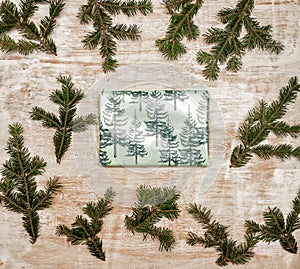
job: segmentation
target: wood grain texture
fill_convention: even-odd
[[[159,0],[154,0],[154,13],[146,17],[140,16],[129,19],[120,15],[115,21],[139,24],[143,32],[140,40],[136,42],[118,41],[118,58],[120,66],[116,73],[105,75],[101,72],[100,57],[97,52],[84,49],[80,41],[90,27],[81,25],[76,16],[82,0],[66,1],[65,8],[57,22],[57,27],[53,36],[58,48],[58,56],[35,54],[27,56],[0,53],[0,149],[4,149],[7,137],[7,124],[18,121],[24,125],[25,142],[31,152],[44,157],[48,164],[45,175],[38,180],[41,185],[46,179],[55,175],[60,176],[63,183],[63,191],[55,199],[53,206],[41,212],[41,235],[36,244],[31,245],[22,226],[21,216],[1,208],[0,213],[0,268],[11,269],[53,269],[92,269],[96,268],[119,269],[140,269],[177,268],[193,269],[219,268],[214,264],[217,257],[215,250],[188,246],[185,242],[188,231],[202,232],[185,210],[190,202],[200,203],[212,209],[215,217],[224,224],[231,226],[231,235],[241,241],[244,231],[244,219],[262,220],[262,212],[269,206],[279,206],[286,214],[290,209],[292,200],[300,186],[300,162],[293,159],[283,163],[275,159],[268,161],[253,159],[245,168],[229,169],[230,152],[238,142],[235,137],[237,128],[250,108],[260,99],[271,101],[278,96],[279,89],[286,84],[291,76],[300,76],[300,4],[298,0],[256,0],[254,14],[263,24],[272,24],[274,38],[285,44],[285,49],[279,56],[255,50],[245,56],[242,70],[235,74],[221,72],[219,80],[214,82],[205,81],[201,75],[202,67],[195,62],[196,52],[200,49],[209,49],[200,36],[197,41],[187,43],[188,53],[175,62],[167,62],[154,46],[154,40],[163,36],[169,18]],[[211,165],[206,168],[100,168],[97,159],[98,135],[97,126],[90,128],[86,133],[75,135],[72,147],[63,158],[61,165],[56,164],[52,142],[53,131],[41,127],[40,123],[31,121],[28,114],[34,104],[55,112],[57,107],[49,101],[49,94],[59,86],[55,81],[59,74],[72,75],[75,85],[88,95],[79,108],[79,113],[97,112],[97,91],[103,87],[111,89],[142,88],[205,88],[209,90],[212,101],[210,108],[210,143]],[[140,183],[158,185],[176,185],[181,193],[180,205],[182,212],[179,219],[171,223],[160,223],[174,229],[177,243],[175,249],[171,253],[159,252],[157,242],[143,241],[141,235],[133,235],[126,231],[123,223],[126,214],[130,214],[131,208],[135,200],[135,189]],[[117,193],[115,208],[105,220],[102,236],[107,261],[103,262],[91,256],[84,246],[71,246],[66,240],[55,235],[55,229],[58,224],[71,224],[85,203],[102,195],[108,186],[113,186]],[[274,269],[299,268],[300,254],[293,255],[282,250],[279,244],[260,243],[256,249],[256,254],[250,263],[243,266],[230,266],[226,268],[245,268],[249,269],[270,268]],[[196,19],[202,34],[209,27],[218,25],[216,14],[221,7],[235,5],[236,1],[231,0],[221,1],[205,1]],[[291,105],[286,117],[290,123],[299,123],[300,98],[295,104]],[[0,164],[7,159],[6,151],[0,150]],[[300,243],[300,233],[296,232],[296,237]],[[280,141],[272,137],[272,142]],[[291,139],[290,143],[300,143]]]

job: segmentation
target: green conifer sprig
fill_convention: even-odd
[[[124,1],[116,0],[88,0],[86,4],[81,6],[78,16],[82,24],[92,23],[94,30],[85,36],[83,40],[84,47],[90,49],[90,50],[95,49],[100,46],[99,52],[102,57],[102,68],[105,73],[113,71],[117,68],[117,61],[114,57],[116,54],[117,48],[117,44],[116,40],[130,40],[134,41],[140,38],[140,28],[135,24],[131,25],[121,24],[113,24],[113,20],[112,16],[115,16],[121,13],[129,17],[136,15],[139,11],[143,16],[152,12],[152,2],[149,0],[143,0],[139,1],[133,0]]]
[[[38,211],[49,207],[50,206],[55,195],[62,186],[59,181],[58,177],[54,177],[47,182],[44,189],[38,190],[36,176],[39,176],[43,174],[47,164],[41,157],[37,156],[31,157],[28,148],[24,147],[23,127],[19,122],[8,126],[10,136],[7,143],[6,151],[10,157],[3,165],[1,171],[2,177],[0,180],[0,201],[3,206],[14,212],[22,214],[23,225],[30,238],[30,242],[34,245],[39,235],[39,227],[40,229]]]
[[[59,236],[66,236],[68,241],[73,245],[77,245],[81,244],[86,245],[90,253],[97,258],[105,261],[105,253],[102,246],[103,244],[101,239],[96,235],[102,230],[103,224],[103,218],[108,215],[111,210],[113,209],[112,204],[115,194],[111,188],[106,190],[104,197],[100,199],[96,202],[88,202],[83,209],[84,214],[85,214],[90,218],[88,219],[80,215],[77,216],[75,221],[70,228],[65,225],[58,225],[57,227],[56,234]]]
[[[283,161],[292,157],[298,158],[300,161],[300,146],[294,147],[289,144],[273,145],[265,144],[261,144],[268,136],[271,132],[278,137],[285,137],[289,135],[294,138],[298,137],[300,133],[300,124],[294,125],[290,125],[280,119],[286,114],[289,104],[294,102],[300,89],[297,77],[292,77],[289,81],[287,86],[283,87],[280,91],[279,98],[269,105],[264,101],[262,101],[251,110],[248,113],[246,120],[238,130],[238,137],[242,143],[234,148],[231,157],[231,167],[240,167],[246,165],[251,159],[255,155],[263,159],[269,159],[273,157],[277,157]]]
[[[9,0],[3,0],[0,6],[0,50],[7,53],[13,52],[17,52],[21,54],[26,55],[33,53],[35,51],[41,51],[50,54],[57,55],[57,51],[56,46],[52,38],[50,37],[56,25],[56,20],[62,11],[65,4],[63,0],[51,0],[47,1],[29,0],[20,0],[19,6]],[[38,4],[46,2],[49,6],[49,15],[41,19],[40,23],[38,26],[30,19],[38,9]],[[18,41],[15,40],[7,33],[13,29],[16,29],[22,37]]]
[[[57,116],[53,113],[45,111],[43,108],[35,106],[30,113],[30,118],[33,120],[38,120],[42,121],[42,126],[49,128],[53,128],[56,130],[53,138],[53,142],[55,147],[55,151],[56,159],[57,163],[60,163],[63,156],[68,149],[71,143],[72,139],[72,132],[82,132],[86,130],[88,126],[96,123],[96,116],[93,114],[89,114],[85,116],[76,116],[77,109],[76,107],[80,101],[84,98],[84,93],[80,90],[75,88],[75,85],[73,84],[71,76],[60,76],[56,79],[61,85],[61,89],[58,89],[52,92],[50,96],[51,101],[59,106],[58,113],[59,111],[59,116]]]
[[[206,248],[215,248],[219,255],[218,259],[216,260],[216,264],[220,266],[225,266],[231,263],[235,265],[240,264],[244,264],[250,261],[254,254],[253,250],[259,240],[251,231],[247,231],[245,235],[245,242],[241,243],[238,243],[229,236],[228,227],[221,224],[217,221],[212,219],[211,209],[210,211],[205,207],[194,204],[190,204],[188,211],[193,217],[197,221],[202,225],[205,232],[203,236],[199,236],[192,232],[189,232],[188,235],[187,244],[192,246],[200,244]]]
[[[247,231],[256,234],[259,238],[261,240],[269,243],[279,241],[282,248],[287,251],[296,255],[297,251],[297,242],[293,234],[295,231],[300,229],[300,189],[293,201],[293,206],[292,210],[285,219],[283,214],[281,210],[276,207],[272,208],[268,207],[268,210],[263,213],[264,224],[259,224],[254,221],[247,220],[246,223]]]
[[[162,227],[157,227],[156,225],[161,219],[165,218],[169,220],[173,220],[178,218],[180,211],[177,202],[180,196],[175,188],[165,187],[161,188],[142,185],[137,189],[137,202],[133,208],[132,206],[132,216],[125,216],[125,225],[128,230],[134,234],[137,233],[142,233],[144,241],[149,235],[154,240],[156,239],[160,241],[159,250],[171,251],[175,244],[175,238],[171,229]]]
[[[197,61],[200,65],[205,64],[203,74],[206,79],[213,80],[217,80],[220,70],[219,65],[226,64],[226,70],[233,72],[236,72],[242,68],[242,58],[245,54],[247,50],[250,51],[256,48],[260,50],[267,50],[278,55],[285,47],[279,42],[272,39],[270,25],[261,26],[258,20],[251,16],[254,6],[254,0],[240,0],[235,8],[224,8],[219,11],[217,15],[221,23],[226,24],[223,29],[215,27],[210,28],[204,35],[204,39],[207,44],[213,45],[209,53],[202,50],[199,51],[197,55]],[[244,36],[240,37],[245,30],[246,34]]]
[[[199,30],[198,26],[194,23],[193,19],[197,14],[201,7],[204,0],[164,0],[163,2],[171,16],[170,20],[165,37],[160,39],[156,40],[156,45],[161,53],[169,60],[177,60],[179,56],[180,56],[186,53],[186,47],[182,41],[185,37],[188,41],[195,40],[199,35]]]

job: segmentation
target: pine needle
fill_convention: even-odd
[[[294,157],[300,160],[300,147],[294,147],[288,144],[275,145],[261,144],[268,136],[271,132],[279,138],[289,136],[296,138],[300,135],[300,124],[294,125],[292,126],[280,119],[286,114],[289,104],[294,102],[300,89],[297,77],[292,77],[289,81],[288,85],[282,88],[280,91],[278,100],[273,101],[269,106],[265,101],[262,101],[251,110],[248,113],[248,115],[245,121],[238,130],[238,137],[242,143],[234,148],[231,157],[231,163],[230,167],[240,167],[246,165],[255,154],[260,158],[267,160],[271,158],[276,157],[283,161]]]
[[[31,157],[28,149],[24,145],[23,128],[20,123],[15,123],[9,126],[9,132],[10,136],[7,143],[6,151],[10,157],[3,165],[1,171],[2,177],[0,180],[0,201],[3,206],[14,212],[23,214],[23,225],[30,238],[30,242],[34,245],[39,235],[39,228],[40,228],[38,211],[49,207],[51,204],[54,197],[62,186],[57,177],[48,180],[43,190],[38,190],[37,182],[35,177],[43,174],[46,166],[46,162],[41,157],[37,156]]]
[[[141,233],[144,241],[149,235],[153,240],[157,239],[160,243],[159,248],[160,251],[171,251],[175,244],[175,238],[171,229],[167,228],[157,227],[156,225],[161,219],[165,218],[169,220],[173,220],[178,218],[180,211],[177,202],[180,196],[176,191],[175,187],[171,188],[166,187],[162,188],[141,185],[137,190],[137,197],[138,201],[132,209],[132,215],[125,217],[125,227],[134,234]]]
[[[75,86],[71,80],[72,80],[71,76],[60,76],[56,80],[61,83],[61,89],[53,91],[53,92],[50,96],[50,100],[55,104],[59,105],[59,114],[57,117],[55,114],[45,111],[43,108],[35,106],[32,109],[30,113],[30,118],[33,120],[37,120],[42,121],[42,126],[47,128],[51,128],[55,129],[55,133],[53,138],[53,142],[55,147],[55,152],[57,163],[60,163],[63,156],[71,145],[72,137],[72,132],[82,132],[86,130],[88,126],[96,123],[96,116],[93,114],[89,114],[85,116],[76,116],[77,109],[76,107],[80,101],[85,97],[82,91],[75,88]]]
[[[204,0],[197,0],[193,1],[189,0],[164,0],[163,2],[168,11],[171,16],[165,37],[160,39],[156,39],[156,45],[165,58],[169,60],[177,60],[179,56],[180,56],[186,53],[186,48],[183,42],[184,37],[188,40],[195,40],[199,35],[199,30],[198,26],[194,23],[193,19],[197,14],[201,7]]]
[[[218,259],[216,260],[216,264],[220,266],[225,266],[231,263],[235,265],[248,263],[254,255],[253,249],[259,241],[252,231],[246,232],[244,237],[246,242],[238,244],[236,241],[229,237],[228,227],[221,224],[215,220],[212,220],[213,217],[210,210],[205,207],[194,204],[190,204],[188,211],[193,217],[197,221],[202,225],[205,231],[203,236],[199,236],[192,232],[189,232],[188,235],[187,244],[193,246],[197,245],[201,245],[207,248],[215,248],[219,255]]]
[[[81,215],[77,216],[74,223],[73,222],[70,228],[65,225],[58,225],[55,233],[59,236],[66,236],[68,241],[73,245],[77,245],[82,244],[86,245],[90,253],[97,258],[105,261],[105,253],[102,248],[103,244],[102,240],[96,235],[101,232],[103,224],[103,218],[108,215],[113,208],[112,204],[115,194],[111,188],[108,188],[103,198],[100,199],[96,202],[88,202],[84,208],[83,207],[83,211],[89,218],[89,220]]]
[[[254,0],[240,0],[237,4],[235,8],[224,8],[218,12],[219,21],[226,26],[223,28],[212,27],[203,35],[206,43],[213,45],[209,53],[202,50],[199,51],[197,55],[197,62],[201,65],[205,65],[203,72],[202,72],[205,78],[211,80],[216,80],[219,75],[220,69],[219,65],[226,64],[226,70],[232,72],[236,72],[242,68],[242,58],[246,53],[246,52],[254,49],[265,50],[278,54],[284,49],[284,46],[279,42],[272,39],[270,25],[261,26],[258,20],[251,16],[254,6]],[[244,31],[247,33],[243,36],[241,36]]]
[[[292,211],[288,215],[285,220],[283,213],[278,207],[270,208],[269,206],[268,210],[263,213],[264,220],[265,224],[259,224],[253,221],[247,220],[246,223],[247,231],[256,234],[260,240],[268,243],[273,242],[279,241],[279,242],[283,249],[291,253],[296,254],[297,252],[297,243],[295,238],[293,234],[296,230],[300,229],[300,189],[293,201],[293,207]]]
[[[53,0],[47,1],[49,8],[49,15],[42,18],[39,25],[37,25],[32,21],[30,19],[38,9],[38,4],[45,1],[27,0],[21,0],[18,6],[9,0],[4,0],[0,6],[0,50],[7,53],[17,52],[23,55],[27,55],[32,53],[35,51],[41,51],[50,54],[57,55],[56,45],[50,36],[54,31],[56,24],[56,20],[62,11],[65,4],[63,0]],[[11,29],[16,29],[22,37],[20,40],[16,41],[7,34]]]
[[[82,24],[92,23],[94,30],[86,35],[83,40],[84,47],[91,50],[100,47],[99,52],[102,58],[102,69],[105,73],[113,71],[117,68],[118,63],[115,57],[117,50],[116,40],[129,40],[134,41],[139,39],[140,35],[140,30],[136,24],[131,25],[121,24],[113,24],[113,17],[121,13],[129,17],[134,16],[138,13],[146,16],[148,14],[152,12],[152,2],[149,0],[142,0],[138,1],[134,0],[123,1],[115,0],[100,0],[98,1],[88,0],[86,4],[82,5],[79,11],[78,16]]]

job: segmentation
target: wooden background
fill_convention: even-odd
[[[281,87],[286,85],[291,76],[300,76],[300,0],[257,0],[253,15],[264,24],[272,24],[274,38],[285,44],[285,49],[279,56],[255,50],[244,57],[242,70],[235,74],[221,72],[219,80],[214,82],[205,81],[201,75],[202,67],[195,62],[196,52],[200,49],[209,49],[200,36],[197,41],[187,43],[188,53],[175,62],[167,62],[154,45],[154,41],[164,35],[169,17],[159,0],[154,0],[154,13],[146,17],[138,16],[129,19],[123,16],[116,17],[115,21],[140,24],[142,32],[140,40],[136,42],[118,41],[118,58],[120,66],[116,73],[105,75],[101,71],[100,58],[97,52],[83,49],[81,39],[91,28],[80,24],[76,15],[83,0],[66,1],[65,9],[59,19],[53,36],[58,48],[58,56],[35,54],[28,56],[0,53],[0,148],[4,149],[8,137],[7,125],[18,120],[25,128],[25,142],[31,153],[43,156],[48,163],[45,174],[37,180],[42,185],[50,176],[60,176],[64,189],[55,199],[53,206],[41,212],[41,236],[35,244],[31,245],[23,228],[20,215],[1,208],[0,213],[0,268],[12,269],[24,268],[28,269],[53,268],[65,269],[122,268],[134,269],[181,268],[219,268],[214,264],[218,254],[212,249],[205,249],[200,246],[190,247],[185,242],[188,231],[201,232],[200,226],[187,214],[186,208],[190,202],[196,202],[211,208],[216,218],[222,223],[230,226],[231,235],[237,240],[243,240],[245,219],[253,219],[261,223],[263,211],[269,206],[278,206],[287,214],[291,207],[291,202],[300,187],[300,162],[294,159],[284,162],[274,159],[267,161],[254,159],[245,168],[229,169],[230,152],[239,141],[235,138],[237,128],[253,105],[263,98],[269,102],[276,98]],[[55,80],[59,73],[72,76],[75,84],[87,94],[79,109],[79,113],[97,112],[97,92],[104,88],[112,89],[145,88],[204,88],[209,90],[211,97],[210,120],[211,130],[210,143],[211,165],[206,168],[103,168],[98,165],[97,155],[98,139],[98,126],[91,127],[86,133],[74,136],[73,144],[60,165],[56,164],[52,142],[53,131],[43,128],[39,122],[29,120],[29,112],[34,104],[55,112],[57,107],[49,101],[49,94],[59,86]],[[125,215],[130,213],[135,200],[135,189],[141,183],[159,186],[176,186],[181,193],[180,205],[182,212],[179,219],[171,223],[165,222],[160,223],[174,229],[177,244],[173,251],[168,253],[158,251],[158,243],[149,239],[143,242],[140,235],[131,235],[123,226]],[[107,261],[103,262],[91,256],[84,246],[73,246],[55,235],[55,229],[58,224],[71,224],[86,202],[101,196],[110,185],[117,191],[114,210],[105,220],[104,228],[101,234]],[[245,266],[230,266],[226,268],[300,268],[300,254],[293,255],[283,250],[278,243],[271,244],[259,243],[255,257]],[[223,6],[235,6],[236,1],[231,0],[217,1],[205,1],[196,19],[202,35],[210,26],[218,26],[216,14]],[[300,103],[299,98],[291,107],[285,118],[292,124],[299,123]],[[0,150],[0,163],[4,162],[8,156]],[[43,16],[48,11],[42,7],[37,15]],[[298,146],[300,140],[286,139]],[[300,232],[296,232],[296,238],[300,243]],[[269,141],[280,142],[272,136]]]

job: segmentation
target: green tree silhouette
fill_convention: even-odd
[[[111,95],[108,96],[108,101],[105,105],[105,108],[103,114],[104,124],[105,122],[106,126],[110,127],[109,131],[110,131],[112,135],[113,153],[114,158],[118,157],[117,156],[117,146],[118,144],[123,145],[125,145],[126,141],[126,131],[123,127],[127,124],[127,119],[124,115],[125,113],[125,109],[121,107],[121,101],[122,103],[121,96],[115,91],[113,91]]]
[[[138,156],[143,157],[147,155],[148,153],[142,143],[145,139],[143,135],[143,130],[141,130],[141,123],[139,120],[135,111],[134,115],[129,131],[129,141],[127,145],[127,155],[125,156],[133,156],[135,159],[135,163],[137,166],[138,162]]]
[[[181,144],[183,147],[180,151],[181,156],[181,160],[180,163],[183,164],[188,164],[192,166],[196,166],[201,165],[204,161],[199,146],[205,144],[205,139],[204,132],[199,129],[196,124],[196,122],[190,112],[190,107],[189,107],[187,116],[185,120],[184,121],[184,126],[182,127],[182,131],[180,134],[180,138]]]
[[[183,101],[189,98],[185,92],[183,91],[166,90],[164,94],[165,98],[165,100],[169,100],[174,102],[174,111],[176,111],[177,107],[177,102],[178,100]]]
[[[131,92],[132,97],[130,98],[132,99],[131,103],[138,103],[139,107],[139,111],[141,112],[142,110],[142,105],[145,100],[149,98],[149,93],[145,91],[133,91],[135,92]]]
[[[104,166],[106,166],[110,164],[111,162],[108,155],[106,150],[104,149],[107,147],[112,146],[112,136],[109,130],[103,127],[103,125],[101,121],[100,124],[100,157],[100,163]]]
[[[178,148],[179,144],[177,140],[177,135],[174,134],[174,127],[170,124],[169,117],[167,123],[162,129],[160,133],[161,138],[162,142],[163,150],[159,150],[160,154],[160,160],[159,162],[163,163],[167,163],[170,167],[173,162],[175,166],[177,166],[180,160],[180,156]]]
[[[167,116],[167,112],[165,111],[164,110],[165,105],[162,99],[163,95],[160,91],[154,91],[150,93],[150,98],[147,102],[146,113],[148,118],[149,119],[145,121],[146,127],[147,135],[151,136],[155,136],[156,140],[156,146],[158,146],[158,142],[159,134],[162,128],[165,126],[166,122],[165,120]]]
[[[208,135],[209,131],[208,122],[208,110],[209,106],[208,104],[209,100],[209,96],[207,91],[203,91],[201,94],[201,99],[199,100],[197,110],[196,109],[197,115],[197,120],[199,127],[200,131],[201,129],[204,135],[204,139],[208,144]]]

